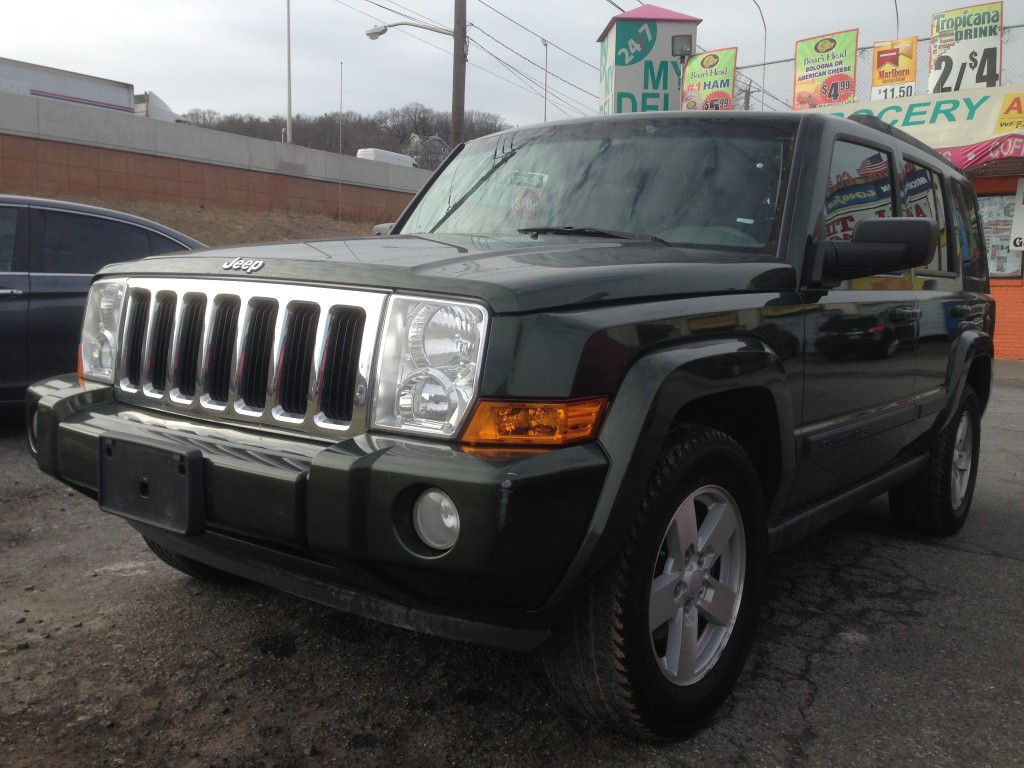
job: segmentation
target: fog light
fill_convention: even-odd
[[[28,420],[29,426],[28,430],[29,446],[31,454],[35,456],[38,452],[39,422],[39,411],[37,407],[33,407]]]
[[[414,505],[413,520],[415,530],[420,539],[431,548],[439,550],[449,550],[455,545],[460,529],[460,518],[455,505],[451,498],[439,489],[433,488],[422,493]]]

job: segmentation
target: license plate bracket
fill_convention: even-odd
[[[201,533],[205,526],[203,495],[203,457],[200,449],[114,433],[106,433],[100,436],[99,467],[99,504],[102,510],[129,519],[181,534],[190,535]]]

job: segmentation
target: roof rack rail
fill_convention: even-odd
[[[894,138],[905,142],[958,170],[960,170],[954,163],[935,149],[918,139],[871,114],[861,113],[855,113],[847,116],[847,119],[862,125],[879,130]]]

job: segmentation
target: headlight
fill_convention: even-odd
[[[377,371],[378,376],[374,409],[374,426],[451,437],[457,432],[476,395],[486,333],[487,314],[483,307],[474,304],[434,299],[395,296],[389,302]]]
[[[121,313],[126,293],[126,280],[99,280],[91,286],[83,322],[81,340],[81,371],[84,378],[107,383],[113,383],[115,372],[120,331]]]

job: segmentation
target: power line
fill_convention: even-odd
[[[453,52],[433,43],[406,30],[399,27],[394,27],[395,30],[442,52],[449,56],[453,55]],[[372,20],[378,22],[382,25],[386,23],[381,19],[373,15],[342,0],[335,0],[333,1],[363,15]]]
[[[587,108],[592,114],[594,110],[583,105],[575,106],[571,102],[575,101],[564,95],[549,89],[549,104],[568,117],[587,115]],[[477,45],[481,51],[493,57],[496,61],[529,85],[519,87],[539,97],[543,94],[542,87],[539,82],[485,48]],[[551,98],[552,93],[557,95],[557,99]]]
[[[473,29],[483,34],[507,50],[531,64],[539,69],[544,69],[544,67],[497,39],[475,24]],[[591,93],[569,81],[548,70],[549,75],[593,98],[599,98],[596,94]]]
[[[365,2],[383,9],[402,17],[414,21],[425,20],[437,26],[443,26],[441,23],[425,15],[416,12],[398,3],[392,3],[397,7],[415,14],[415,16],[403,13],[388,6],[373,0],[365,0]],[[480,25],[472,24],[472,28],[486,36],[512,53],[538,68],[543,70],[543,66],[535,62],[487,32]],[[577,85],[548,70],[549,75],[593,98],[599,98],[594,94],[589,92]],[[557,48],[554,43],[547,42]],[[479,45],[475,40],[473,43]]]
[[[416,17],[402,12],[388,6],[386,6],[373,0],[364,0],[369,4],[377,7],[390,13],[412,21],[420,21]]]
[[[501,65],[521,79],[529,82],[536,88],[542,88],[541,84],[529,76],[502,60],[493,53],[482,46],[478,41],[472,40],[473,44],[493,58]],[[525,86],[477,64],[470,60],[468,64],[474,68],[508,84],[532,94],[540,96],[541,92]],[[446,49],[412,33],[399,27],[395,27],[396,31],[400,32],[449,56],[453,55],[452,51]],[[333,1],[381,24],[385,24],[383,20],[342,0]],[[535,66],[540,66],[495,38],[478,26],[473,25],[473,29],[478,30],[483,34]],[[568,108],[576,110],[581,114],[587,114],[579,109],[594,111],[591,107],[574,100],[563,94],[558,94],[561,98],[578,106],[569,106]],[[785,109],[789,109],[789,104],[766,90],[765,96],[776,102]],[[596,96],[554,74],[549,71],[551,75],[591,97],[596,98]],[[746,77],[752,89],[759,86],[748,76],[737,70],[737,79]],[[393,13],[397,13],[396,11],[372,0],[364,0],[364,1]],[[524,27],[510,18],[513,23],[538,37],[537,33]],[[438,22],[420,14],[420,18],[425,19],[435,25],[441,26]],[[507,19],[509,18],[496,10],[495,12]],[[482,5],[488,5],[482,0],[478,0]],[[408,9],[396,3],[397,7]],[[406,18],[411,18],[404,14],[398,13]],[[558,48],[554,43],[548,42],[552,46]],[[780,63],[782,62],[769,62],[769,64]],[[552,93],[559,92],[548,89]],[[564,114],[566,114],[564,110],[560,109]]]
[[[488,55],[510,72],[527,84],[522,88],[538,96],[543,96],[543,86],[539,81],[503,59],[485,47],[477,44],[477,48]],[[565,107],[576,111],[582,114],[586,106],[559,92],[549,88],[549,98],[557,99],[565,102]]]
[[[502,75],[477,64],[469,60],[468,65],[503,82],[530,93],[535,93],[530,89],[521,84],[502,76]],[[448,56],[452,56],[453,52],[431,42],[400,27],[395,27],[395,30],[431,47]],[[384,24],[383,20],[363,10],[352,5],[344,0],[335,0],[333,1],[379,23]],[[481,47],[484,52],[493,57],[492,53]],[[433,23],[437,23],[427,17],[422,17],[427,19]],[[379,3],[372,3],[381,7]],[[474,45],[480,45],[474,41]],[[499,63],[503,63],[499,58]]]
[[[580,58],[552,42],[548,37],[539,34],[521,24],[493,7],[483,0],[477,0],[479,3],[513,24],[546,42],[553,47],[569,56],[579,62],[595,70],[600,70],[597,66]]]
[[[443,24],[432,18],[407,7],[396,2],[392,3],[397,7],[417,17],[421,20],[428,22],[433,25],[438,26],[443,26]],[[367,2],[371,2],[373,0],[367,0]]]

